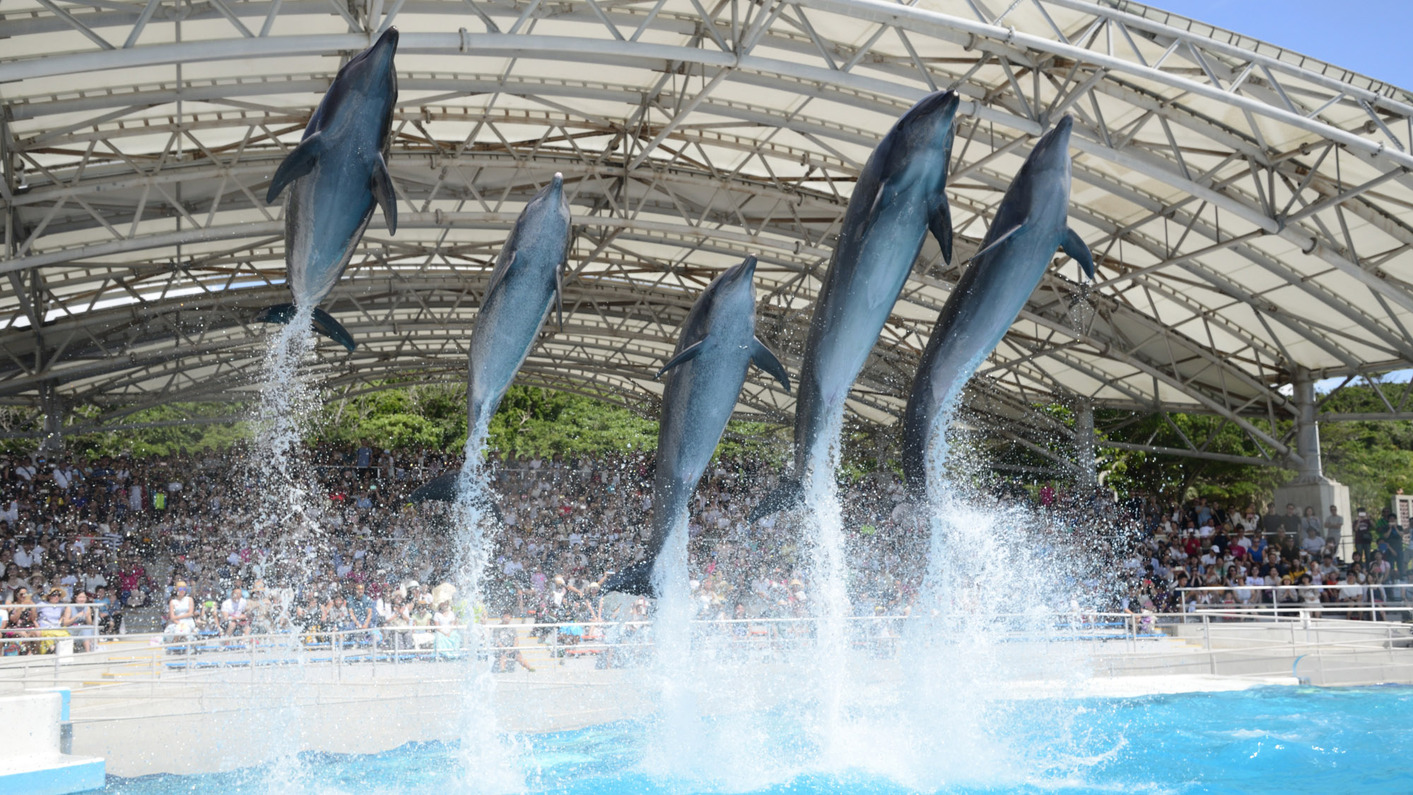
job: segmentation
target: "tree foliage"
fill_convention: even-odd
[[[658,423],[621,406],[580,395],[512,385],[490,425],[489,447],[511,456],[655,451]],[[400,385],[393,381],[377,389],[327,404],[316,424],[315,441],[338,444],[370,443],[400,449],[425,447],[460,453],[466,436],[465,389],[454,385]],[[1098,450],[1107,483],[1123,492],[1151,494],[1162,499],[1186,499],[1199,495],[1233,505],[1264,501],[1293,474],[1281,468],[1102,447]],[[250,436],[246,423],[215,422],[243,412],[229,403],[176,403],[138,411],[123,420],[127,430],[69,436],[65,441],[72,452],[91,457],[128,452],[139,456],[226,449]],[[1324,473],[1349,486],[1355,505],[1385,506],[1396,489],[1413,492],[1413,421],[1321,423]],[[1242,430],[1220,417],[1198,414],[1136,415],[1100,410],[1095,418],[1109,440],[1182,449],[1189,441],[1212,453],[1256,458],[1262,453]],[[757,458],[782,466],[790,451],[788,428],[770,423],[732,421],[718,449],[718,455]],[[1388,410],[1372,388],[1349,386],[1327,398],[1321,410],[1327,413],[1362,413]],[[849,476],[861,476],[879,465],[875,438],[856,428],[846,441],[842,465]],[[1006,453],[1006,463],[1012,468],[1048,468],[1072,453],[1058,435],[1039,452],[1016,447]],[[1074,424],[1069,408],[1058,404],[1041,408],[1061,424]],[[5,426],[18,430],[35,427],[43,418],[15,415]],[[1384,384],[1383,393],[1397,406],[1408,386]],[[98,415],[95,407],[77,410],[70,424],[81,426]],[[33,439],[12,440],[13,449],[33,449]],[[1290,429],[1287,421],[1267,429],[1278,437]]]

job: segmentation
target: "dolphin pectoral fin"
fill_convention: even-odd
[[[655,597],[656,594],[651,582],[651,576],[654,560],[644,560],[629,566],[604,582],[602,588],[602,592],[618,592],[641,596]]]
[[[380,154],[376,160],[372,175],[370,188],[375,199],[382,210],[389,233],[396,234],[397,224],[396,194],[384,158]]]
[[[563,332],[563,266],[556,269],[556,285],[555,292],[558,324],[559,330]]]
[[[409,503],[416,504],[427,501],[440,501],[449,502],[454,500],[459,489],[460,472],[452,472],[435,478],[412,492],[407,499]]]
[[[777,379],[788,393],[792,390],[787,371],[774,353],[758,338],[754,338],[752,344],[751,359],[754,364]]]
[[[283,324],[288,324],[297,311],[295,305],[290,303],[276,305],[263,309],[256,317],[256,322],[261,322]]]
[[[493,271],[485,292],[482,297],[481,306],[483,307],[489,302],[490,298],[515,262],[516,252],[512,249],[504,249],[498,259],[496,266]]]
[[[1008,229],[1002,233],[994,240],[978,251],[972,256],[972,261],[974,261],[982,256],[998,247],[1009,238],[1017,233],[1024,228],[1024,224],[1022,223]]]
[[[279,165],[273,177],[267,193],[266,202],[272,204],[290,183],[312,171],[322,148],[322,135],[316,132],[302,140]]]
[[[953,242],[953,228],[949,203],[944,192],[941,198],[937,211],[929,220],[929,227],[933,235],[939,243],[944,262],[950,266],[952,260]]]
[[[1065,235],[1061,243],[1061,249],[1068,255],[1079,263],[1090,280],[1095,280],[1095,266],[1090,249],[1084,241],[1073,230],[1067,227]]]
[[[655,375],[654,378],[659,378],[664,374],[673,368],[696,357],[696,356],[701,353],[703,342],[697,342],[673,356]]]
[[[313,326],[318,332],[340,344],[350,352],[356,349],[356,345],[350,333],[336,320],[322,309],[314,308],[313,313]]]
[[[748,520],[753,522],[782,510],[788,510],[803,501],[803,488],[800,481],[792,479],[782,479],[780,485],[765,497],[750,513]]]

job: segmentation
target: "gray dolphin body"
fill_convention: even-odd
[[[1036,288],[1058,248],[1079,262],[1092,280],[1095,266],[1088,247],[1066,223],[1071,179],[1071,159],[1068,151],[1073,119],[1066,115],[1055,127],[1040,138],[1004,196],[981,247],[945,303],[930,336],[912,386],[904,417],[903,467],[909,490],[918,496],[926,490],[927,454],[931,439],[969,378],[1005,335]]]
[[[850,198],[838,240],[811,321],[801,373],[794,428],[794,471],[751,514],[752,521],[798,504],[802,496],[802,483],[824,466],[851,387],[876,342],[921,249],[929,228],[940,243],[944,258],[950,263],[952,230],[949,206],[944,192],[955,129],[957,95],[951,91],[929,94],[901,116],[871,155]]]
[[[660,425],[653,493],[653,529],[645,559],[631,566],[604,584],[605,589],[655,597],[651,572],[675,525],[680,526],[693,493],[736,406],[749,365],[753,363],[770,373],[789,391],[789,377],[778,359],[755,335],[754,257],[726,270],[709,285],[687,316],[673,356],[658,374],[667,374]]]
[[[264,309],[258,320],[287,324],[294,318],[297,306],[313,306],[314,327],[352,351],[356,346],[349,332],[316,305],[326,298],[349,263],[377,204],[381,206],[390,234],[397,230],[395,195],[386,165],[392,114],[398,95],[394,58],[400,34],[390,27],[374,45],[357,55],[341,68],[305,129],[302,141],[278,167],[267,193],[267,202],[272,202],[293,182],[285,215],[287,277],[294,302]]]
[[[540,190],[524,208],[497,260],[475,322],[468,353],[468,435],[481,435],[534,344],[552,308],[558,300],[562,326],[562,275],[570,244],[572,218],[563,190],[563,176],[556,172],[549,185]],[[454,499],[460,474],[452,473],[435,478],[408,497],[413,502]]]

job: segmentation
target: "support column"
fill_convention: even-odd
[[[1075,420],[1074,426],[1075,435],[1074,439],[1076,456],[1076,488],[1082,490],[1089,491],[1098,485],[1096,465],[1096,435],[1093,408],[1093,404],[1088,398],[1076,397],[1072,403]]]
[[[1302,459],[1296,480],[1315,482],[1323,477],[1320,445],[1319,426],[1316,416],[1316,402],[1314,381],[1306,371],[1302,378],[1298,378],[1293,385],[1293,394],[1296,404],[1297,442],[1297,453]]]
[[[1330,528],[1325,531],[1327,545],[1332,545],[1341,559],[1348,560],[1353,551],[1349,492],[1346,486],[1324,476],[1323,472],[1314,376],[1304,369],[1298,369],[1292,382],[1296,428],[1296,452],[1302,460],[1296,465],[1296,476],[1284,486],[1276,490],[1273,500],[1278,513],[1284,514],[1287,505],[1294,505],[1298,514],[1303,514],[1305,507],[1313,507],[1322,524],[1330,515],[1330,506],[1334,507],[1341,520],[1340,528]],[[1303,533],[1298,543],[1305,541]]]
[[[41,409],[43,413],[43,434],[40,444],[40,450],[49,453],[56,453],[63,449],[63,431],[65,416],[65,411],[62,399],[52,382],[44,382],[40,388]]]

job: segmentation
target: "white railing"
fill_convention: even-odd
[[[470,653],[499,667],[516,668],[515,654],[531,656],[538,665],[581,658],[600,668],[636,667],[650,658],[653,641],[650,621],[539,624],[517,623],[331,630],[319,628],[232,637],[214,634],[97,636],[94,652],[0,658],[0,686],[62,686],[91,691],[119,684],[177,684],[194,680],[219,681],[256,681],[259,670],[296,665],[330,666],[332,680],[341,681],[348,666],[386,667],[468,659]],[[1125,673],[1142,673],[1148,656],[1131,654],[1146,642],[1201,630],[1201,650],[1175,646],[1152,660],[1152,672],[1171,671],[1177,656],[1186,667],[1200,666],[1205,673],[1219,674],[1239,663],[1264,665],[1259,674],[1289,675],[1290,658],[1296,654],[1340,654],[1357,651],[1387,651],[1390,662],[1404,659],[1394,655],[1413,644],[1409,626],[1400,623],[1337,621],[1290,608],[1279,615],[1255,610],[1210,608],[1194,613],[1111,613],[988,614],[941,618],[944,637],[952,624],[994,623],[1002,640],[1121,642],[1102,647],[1111,667],[1120,659]],[[764,662],[813,647],[815,618],[752,618],[694,622],[694,650],[738,662]],[[896,656],[908,625],[922,619],[902,616],[866,616],[851,619],[853,649],[878,659]],[[498,646],[497,630],[513,630],[514,642]],[[1239,632],[1240,648],[1224,648],[1212,641],[1235,638]],[[15,638],[8,642],[33,644],[56,638]],[[1413,653],[1404,662],[1413,666]]]
[[[1387,620],[1387,613],[1410,611],[1408,597],[1413,594],[1413,584],[1367,584],[1353,585],[1341,583],[1332,585],[1269,585],[1209,586],[1178,588],[1182,613],[1220,612],[1252,615],[1268,615],[1274,618],[1307,616],[1318,618],[1326,614],[1343,614],[1349,617],[1366,617],[1372,620]],[[1358,588],[1357,598],[1346,600],[1337,597],[1335,601],[1325,601],[1324,593],[1333,590],[1337,595]],[[1201,598],[1207,594],[1216,596],[1231,592],[1236,599],[1235,603],[1218,602]],[[1305,602],[1305,597],[1312,593],[1320,598],[1318,602]],[[1283,601],[1282,596],[1294,597]]]

